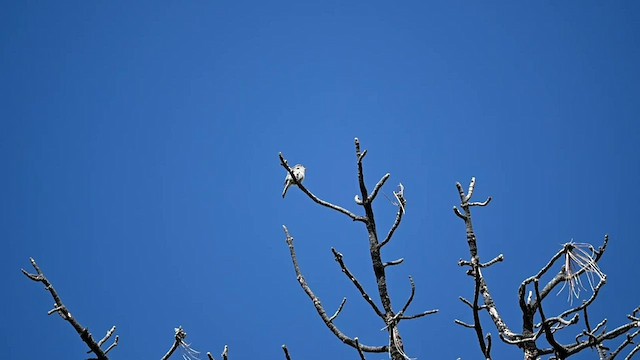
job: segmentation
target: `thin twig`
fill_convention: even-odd
[[[348,298],[344,297],[335,313],[329,318],[329,322],[330,320],[332,322],[341,312],[343,308],[346,303],[347,299]]]
[[[387,262],[386,261],[383,265],[384,267],[395,266],[402,264],[404,260],[404,258],[401,258],[399,259]]]
[[[374,201],[379,191],[388,179],[389,179],[390,175],[391,174],[387,173],[381,179],[375,186],[368,199],[366,201],[370,203]]]
[[[474,329],[475,329],[475,325],[469,324],[457,319],[456,319],[453,321],[457,324],[467,328]]]
[[[432,310],[428,310],[421,313],[415,315],[407,316],[403,315],[398,317],[399,320],[410,320],[415,319],[434,314],[439,312],[439,310],[438,309],[434,309]]]
[[[384,320],[385,316],[376,305],[373,300],[363,287],[355,277],[349,270],[344,262],[342,254],[335,250],[335,248],[330,248],[333,254],[336,261],[340,266],[342,271],[356,287],[359,291],[361,295],[379,317]]]
[[[404,212],[402,207],[398,207],[398,212],[397,212],[395,221],[384,240],[380,243],[378,247],[379,249],[386,245],[391,240],[393,235],[399,226],[403,218]]]
[[[114,326],[109,330],[108,330],[105,336],[98,342],[98,346],[102,346],[102,344],[103,344],[112,336],[116,329],[116,326]]]
[[[488,262],[480,264],[479,265],[480,268],[485,268],[490,266],[496,263],[501,262],[504,260],[504,256],[505,255],[501,254],[496,257]]]
[[[361,360],[366,360],[365,356],[360,346],[359,345],[359,341],[358,337],[355,337],[354,340],[356,344],[356,348]]]
[[[406,310],[407,310],[414,298],[415,292],[415,283],[411,275],[409,278],[411,290],[410,296],[400,312],[402,314],[404,314]]]

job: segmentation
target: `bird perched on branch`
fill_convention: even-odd
[[[304,166],[300,164],[298,164],[293,167],[292,171],[298,183],[302,183],[305,177],[305,172],[306,170]],[[287,172],[287,174],[285,180],[285,186],[282,195],[283,199],[284,198],[290,186],[295,185],[297,185],[296,184],[291,176],[291,173]]]

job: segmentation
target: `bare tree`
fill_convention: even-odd
[[[406,200],[404,196],[404,187],[400,184],[400,190],[393,193],[397,201],[395,204],[398,208],[395,221],[384,238],[380,241],[373,209],[373,203],[381,189],[390,177],[389,173],[385,174],[374,187],[370,193],[367,189],[363,167],[363,161],[368,151],[361,151],[359,139],[355,138],[355,153],[357,161],[357,177],[361,195],[355,195],[355,203],[364,209],[364,215],[358,215],[342,207],[319,198],[306,188],[297,178],[283,155],[279,154],[281,165],[288,171],[290,179],[313,201],[318,204],[343,214],[364,225],[369,241],[369,251],[374,275],[376,279],[378,296],[381,308],[348,268],[344,260],[344,256],[333,247],[331,250],[342,271],[358,290],[363,298],[370,306],[374,314],[381,319],[389,336],[388,345],[368,345],[360,343],[357,337],[352,338],[343,333],[334,322],[343,309],[346,299],[345,297],[332,317],[328,315],[317,295],[313,292],[302,274],[296,255],[294,244],[294,239],[290,234],[286,226],[283,226],[292,261],[298,282],[314,305],[317,312],[325,324],[338,339],[357,350],[361,359],[365,359],[364,353],[381,353],[388,352],[392,360],[398,360],[409,359],[404,350],[404,346],[398,326],[401,321],[419,318],[437,312],[437,310],[431,310],[412,315],[405,315],[415,295],[415,285],[413,280],[410,276],[411,295],[399,310],[392,306],[392,300],[388,290],[386,271],[388,267],[401,264],[403,259],[384,262],[382,258],[382,248],[391,241],[396,230],[400,225],[405,212]]]
[[[471,208],[489,206],[492,197],[483,202],[472,202],[476,181],[473,177],[466,193],[460,183],[456,184],[460,200],[460,208],[453,206],[454,213],[464,221],[470,260],[460,260],[459,265],[467,268],[467,273],[473,280],[473,301],[460,297],[461,301],[471,309],[473,322],[454,321],[459,325],[474,330],[483,358],[492,360],[492,338],[490,333],[485,334],[482,319],[488,317],[495,327],[501,342],[521,349],[525,360],[545,358],[563,360],[586,349],[595,349],[600,360],[612,360],[625,355],[624,360],[631,359],[640,352],[640,346],[634,343],[640,332],[640,306],[627,315],[629,321],[607,331],[607,318],[594,325],[589,318],[589,306],[594,303],[606,282],[607,277],[598,264],[605,252],[610,238],[605,235],[603,244],[596,249],[593,245],[568,242],[534,275],[522,281],[518,291],[518,306],[522,313],[521,332],[513,331],[504,320],[492,295],[483,269],[504,261],[502,253],[484,264],[480,258],[477,238],[473,226]],[[379,237],[372,204],[391,175],[385,173],[369,193],[364,176],[363,161],[368,151],[361,151],[360,144],[356,137],[355,148],[358,181],[360,194],[355,196],[355,203],[363,208],[364,215],[359,215],[344,208],[319,198],[302,184],[303,176],[297,177],[283,155],[279,155],[281,164],[289,174],[289,179],[315,203],[345,215],[355,222],[363,224],[368,239],[371,264],[377,287],[377,301],[349,269],[342,254],[332,247],[332,253],[341,270],[353,284],[372,311],[382,322],[389,338],[388,344],[370,345],[361,343],[359,338],[346,335],[335,323],[346,303],[346,297],[331,316],[327,313],[318,296],[313,292],[302,273],[296,254],[293,237],[285,225],[283,228],[297,280],[327,327],[339,340],[355,349],[360,359],[365,359],[365,353],[389,353],[391,360],[404,360],[410,358],[405,354],[403,341],[398,326],[401,321],[420,318],[438,311],[430,310],[411,315],[406,313],[414,298],[416,288],[413,279],[409,277],[411,293],[401,308],[393,308],[386,275],[387,268],[401,264],[403,259],[383,262],[382,249],[391,241],[405,214],[406,201],[402,184],[393,194],[397,211],[394,223],[388,230],[384,238]],[[54,307],[47,314],[58,314],[74,328],[96,359],[107,360],[109,354],[118,344],[119,336],[104,350],[105,343],[115,334],[115,325],[97,342],[87,328],[83,327],[64,304],[54,287],[44,274],[33,258],[29,260],[37,273],[21,272],[30,279],[43,284],[54,300]],[[184,360],[199,359],[199,353],[186,342],[187,332],[179,326],[175,331],[173,344],[162,359],[167,360],[181,347]],[[550,316],[543,305],[552,291],[558,288],[567,288],[569,307],[560,313]],[[588,291],[585,284],[590,288],[591,296],[574,306],[573,301],[582,290]],[[564,344],[558,335],[573,329],[575,336],[574,341]],[[289,351],[285,345],[281,347],[287,360],[292,360]],[[228,360],[228,346],[221,355],[223,360]],[[613,350],[609,347],[614,341],[617,345]],[[213,356],[207,352],[207,359],[214,360]]]
[[[570,242],[565,244],[538,273],[524,280],[519,287],[518,296],[523,321],[521,334],[512,331],[501,316],[498,307],[491,294],[486,277],[483,274],[482,269],[503,261],[505,257],[501,254],[488,262],[482,263],[479,255],[477,238],[473,226],[471,208],[487,206],[491,201],[491,196],[485,202],[471,202],[477,182],[472,178],[466,195],[461,184],[456,184],[460,198],[462,211],[454,206],[454,213],[465,222],[466,236],[471,258],[467,260],[460,260],[458,265],[468,267],[467,274],[474,279],[474,296],[472,302],[460,296],[460,300],[472,310],[473,320],[471,324],[456,319],[457,324],[474,330],[484,358],[491,359],[492,338],[490,334],[484,335],[480,314],[486,310],[501,339],[505,343],[522,349],[525,360],[534,360],[546,355],[551,359],[563,360],[588,348],[596,349],[600,360],[611,360],[616,358],[630,345],[640,332],[639,307],[627,316],[629,322],[607,331],[607,318],[594,326],[590,323],[588,312],[589,307],[596,299],[606,281],[606,275],[600,270],[598,263],[605,252],[609,239],[606,235],[603,244],[596,250],[592,245]],[[543,302],[554,289],[561,285],[568,288],[570,308],[555,316],[550,316],[544,311]],[[580,321],[580,314],[584,316],[582,328],[574,331],[576,334],[573,343],[563,344],[557,338],[558,333],[571,327],[576,328]],[[580,291],[584,289],[583,281],[588,282],[592,295],[577,306],[573,306],[573,297],[577,298]],[[559,262],[561,267],[558,273],[541,288],[542,278]],[[626,359],[630,359],[640,351],[640,345],[636,345],[627,354]],[[605,344],[615,339],[623,339],[613,351]]]

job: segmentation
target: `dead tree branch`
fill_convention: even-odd
[[[288,349],[286,345],[282,345],[282,348],[285,355],[286,360],[291,360],[291,359]]]
[[[331,248],[332,253],[333,252],[336,262],[338,262],[341,268],[343,273],[351,280],[354,285],[359,291],[361,295],[379,317],[384,320],[385,316],[379,309],[373,300],[358,281],[355,277],[349,270],[344,262],[342,254],[338,252],[333,248]]]
[[[386,272],[387,267],[401,264],[403,259],[386,262],[382,262],[381,248],[390,242],[401,222],[405,213],[406,201],[404,194],[404,186],[400,185],[400,190],[394,193],[397,202],[398,210],[395,221],[385,238],[380,243],[373,208],[373,202],[391,175],[387,173],[381,178],[370,193],[367,189],[363,167],[363,161],[368,151],[361,151],[359,139],[354,140],[357,165],[357,175],[360,194],[355,196],[355,202],[364,208],[365,216],[359,216],[339,206],[327,202],[318,198],[301,184],[296,183],[305,194],[315,202],[319,204],[349,216],[352,220],[361,222],[365,225],[368,236],[371,261],[379,295],[381,307],[377,305],[361,284],[349,270],[343,260],[343,255],[332,248],[335,259],[339,264],[343,273],[348,277],[378,317],[382,319],[389,334],[389,345],[375,347],[362,345],[345,335],[332,323],[342,308],[342,304],[334,316],[328,317],[318,298],[312,292],[300,272],[293,245],[293,238],[289,235],[288,230],[284,227],[298,281],[314,304],[318,313],[330,330],[342,341],[357,349],[363,359],[363,352],[389,352],[391,360],[405,360],[409,357],[404,353],[404,348],[398,325],[401,320],[414,319],[434,313],[438,310],[431,310],[412,316],[404,316],[405,312],[411,303],[415,294],[415,286],[411,279],[412,291],[411,296],[401,311],[396,313],[393,308],[391,298],[388,291]],[[284,157],[280,152],[279,156],[281,164],[294,179],[296,178]]]
[[[334,324],[332,320],[327,314],[319,298],[312,291],[302,274],[297,258],[294,246],[294,239],[290,234],[286,226],[283,226],[292,261],[298,282],[313,303],[316,310],[328,328],[344,343],[350,346],[361,349],[362,351],[379,353],[388,352],[388,346],[371,346],[360,344],[356,344],[355,340],[347,336]]]
[[[310,199],[319,204],[344,214],[351,218],[354,221],[358,221],[363,222],[366,220],[362,217],[358,216],[347,210],[341,207],[328,202],[323,200],[319,198],[308,190],[302,183],[298,182],[292,168],[288,166],[287,160],[284,157],[282,153],[279,153],[279,157],[282,165],[288,172],[291,176],[294,182]]]
[[[174,329],[175,333],[174,342],[168,352],[163,356],[162,360],[168,360],[180,346],[183,350],[183,354],[182,356],[184,360],[199,360],[199,352],[192,348],[190,344],[186,343],[185,338],[186,340],[187,335],[186,331],[180,326]],[[212,357],[209,352],[207,354],[211,359]]]
[[[630,321],[608,332],[604,330],[606,318],[591,329],[588,317],[588,307],[595,301],[606,281],[606,276],[597,265],[606,249],[609,238],[605,235],[604,244],[597,249],[590,245],[570,242],[565,244],[537,274],[524,280],[518,290],[518,299],[523,321],[521,334],[512,332],[502,318],[492,297],[481,269],[504,260],[502,254],[486,263],[480,262],[477,240],[472,222],[471,207],[489,205],[491,197],[483,202],[470,202],[476,186],[475,178],[472,178],[466,195],[461,183],[456,184],[460,198],[462,212],[454,206],[454,213],[465,222],[467,239],[471,260],[459,260],[459,265],[469,267],[467,274],[474,277],[474,301],[470,302],[462,297],[461,300],[472,309],[474,321],[472,325],[456,319],[457,324],[474,330],[483,355],[486,359],[490,359],[491,343],[490,336],[484,337],[479,313],[486,310],[495,326],[503,342],[517,346],[523,350],[525,360],[537,359],[544,355],[553,355],[552,359],[563,360],[587,348],[596,348],[601,360],[612,360],[626,347],[633,343],[633,339],[638,335],[638,331],[628,334],[632,329],[640,327],[640,321],[635,315],[637,310],[628,317]],[[584,288],[581,277],[585,277],[592,290],[591,296],[580,304],[570,308],[556,316],[548,317],[543,307],[543,302],[553,289],[561,285],[568,288],[570,303]],[[558,332],[577,324],[580,319],[579,312],[583,313],[586,329],[575,337],[575,343],[562,345],[555,336]],[[604,342],[626,335],[627,339],[612,353],[608,354],[608,349]],[[563,264],[560,270],[542,289],[540,285],[543,276],[549,273],[556,263]],[[549,346],[541,346],[536,343],[543,335]],[[541,320],[538,325],[533,321],[537,313]],[[527,294],[527,286],[532,284],[534,289]],[[635,347],[629,354],[628,358],[638,351]],[[482,297],[483,304],[479,304]]]
[[[378,247],[381,248],[387,244],[392,238],[396,230],[399,226],[403,218],[404,212],[404,207],[399,206],[395,221],[384,240],[380,243]]]
[[[359,341],[358,337],[355,337],[354,340],[357,346],[356,345],[356,349],[358,353],[361,360],[366,360],[365,356],[360,346],[359,345]]]
[[[490,196],[486,201],[479,203],[470,201],[475,190],[476,178],[472,178],[466,195],[463,188],[460,183],[456,183],[461,203],[462,212],[456,207],[454,207],[454,213],[465,222],[467,242],[471,257],[470,261],[460,261],[459,265],[466,265],[471,267],[468,274],[474,277],[474,299],[472,307],[474,320],[473,327],[483,355],[486,359],[491,359],[490,348],[485,339],[481,322],[480,321],[480,311],[486,309],[495,325],[499,333],[501,338],[514,339],[515,335],[506,324],[499,313],[481,269],[482,268],[477,244],[477,240],[472,221],[471,207],[478,206],[487,206],[491,200]],[[479,306],[480,295],[483,299],[484,307]],[[489,265],[499,261],[499,260],[488,262]]]
[[[115,325],[100,342],[96,342],[87,328],[83,327],[72,315],[61,299],[57,292],[41,270],[34,259],[30,257],[30,262],[36,271],[36,275],[21,269],[22,273],[31,280],[42,283],[50,294],[54,300],[54,307],[48,314],[58,313],[61,317],[63,319],[69,322],[89,348],[96,356],[98,360],[108,360],[107,353],[113,349],[118,343],[118,337],[116,336],[114,343],[105,350],[102,350],[101,346],[109,339],[115,330]]]

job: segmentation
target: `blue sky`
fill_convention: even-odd
[[[318,196],[354,211],[357,188],[353,138],[357,136],[369,152],[364,165],[370,188],[388,171],[392,177],[384,191],[388,196],[399,181],[406,185],[407,214],[394,240],[382,253],[386,261],[404,257],[405,263],[388,271],[393,304],[401,307],[409,293],[408,275],[412,275],[418,288],[412,312],[438,308],[440,314],[401,325],[408,355],[422,359],[476,359],[481,356],[472,331],[453,325],[453,319],[471,320],[471,315],[456,297],[472,297],[472,282],[455,263],[468,255],[463,224],[450,210],[459,201],[454,184],[477,176],[477,199],[494,196],[492,205],[474,212],[482,259],[504,253],[506,261],[486,271],[489,284],[510,328],[521,330],[516,294],[520,281],[536,272],[567,241],[600,243],[607,232],[612,238],[601,267],[609,279],[591,316],[618,325],[639,302],[637,255],[640,250],[635,209],[640,200],[637,184],[640,173],[640,6],[635,2],[401,2],[153,2],[8,2],[0,14],[0,164],[0,230],[5,319],[0,327],[0,359],[83,358],[86,348],[66,322],[45,313],[53,306],[48,294],[20,274],[34,256],[78,320],[98,337],[115,324],[121,339],[112,359],[160,358],[172,344],[173,328],[182,324],[194,349],[218,355],[228,343],[231,359],[284,359],[280,346],[286,342],[294,359],[356,358],[357,354],[337,340],[322,323],[296,281],[281,227],[285,223],[294,236],[303,273],[330,313],[345,295],[349,300],[337,323],[347,335],[378,346],[387,341],[383,327],[336,265],[329,248],[335,247],[368,290],[375,291],[364,228],[342,215],[317,206],[296,189],[280,199],[284,175],[276,154],[282,151],[292,164],[303,163],[308,169],[305,185]],[[382,234],[393,223],[395,208],[382,196],[375,207]],[[518,352],[496,342],[495,358],[519,358]],[[583,329],[579,326],[567,334],[569,340]],[[552,300],[562,307],[566,293]],[[485,331],[497,332],[487,321]],[[597,358],[588,350],[583,359]],[[383,353],[367,359],[387,359]]]

